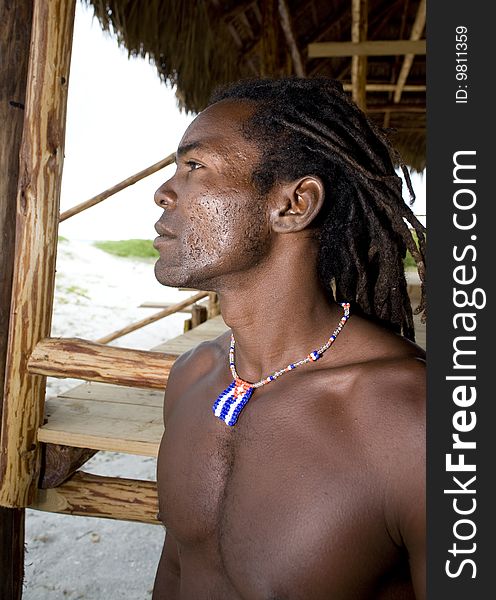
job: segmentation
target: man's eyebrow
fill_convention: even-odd
[[[204,147],[202,143],[198,141],[195,141],[190,143],[182,145],[177,148],[176,155],[176,159],[181,157],[185,154],[192,150],[193,150]]]

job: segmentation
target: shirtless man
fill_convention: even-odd
[[[320,349],[340,322],[344,309],[332,299],[351,302],[350,317],[328,350],[254,390],[234,426],[215,416],[212,405],[233,380],[229,364],[230,332],[181,356],[171,369],[164,405],[165,430],[158,458],[159,515],[166,528],[166,539],[155,582],[153,600],[399,600],[425,597],[424,352],[392,328],[412,338],[412,318],[401,261],[407,243],[422,266],[423,229],[401,198],[401,180],[396,176],[385,140],[332,80],[292,80],[241,82],[223,92],[190,125],[178,146],[176,174],[156,191],[155,201],[164,211],[158,223],[156,277],[164,285],[190,287],[218,292],[223,319],[234,333],[234,369],[242,380],[255,383]],[[403,216],[417,229],[422,249],[417,251]]]

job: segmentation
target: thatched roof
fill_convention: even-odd
[[[368,0],[368,10],[352,14],[352,0],[85,0],[92,4],[103,28],[112,31],[131,54],[147,57],[155,64],[162,79],[176,85],[179,105],[188,111],[198,112],[204,107],[215,86],[242,78],[258,76],[279,76],[303,73],[307,76],[328,76],[341,80],[347,89],[355,88],[355,96],[374,121],[381,126],[396,130],[391,138],[407,163],[420,172],[425,166],[425,54],[416,54],[409,60],[404,49],[389,42],[424,38],[424,31],[425,0]],[[352,75],[352,56],[335,56],[335,48],[329,51],[332,57],[320,58],[310,57],[316,48],[308,45],[323,42],[351,42],[354,22],[354,40],[386,41],[386,56],[368,56],[366,60],[356,59]],[[366,95],[358,96],[360,87],[367,83]],[[365,75],[360,77],[359,70],[366,63]],[[358,5],[367,6],[366,0],[357,0]]]

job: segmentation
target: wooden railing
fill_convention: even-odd
[[[172,153],[162,160],[139,172],[131,176],[92,198],[69,209],[60,214],[59,222],[62,222],[69,218],[78,214],[89,208],[98,204],[108,198],[123,190],[150,175],[175,162],[175,153]]]

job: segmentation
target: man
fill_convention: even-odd
[[[181,356],[171,371],[164,404],[165,429],[158,460],[159,515],[166,528],[166,539],[155,582],[154,600],[316,600],[405,599],[425,597],[424,514],[424,352],[393,330],[414,336],[402,260],[407,244],[418,261],[423,277],[424,230],[401,199],[401,180],[396,176],[385,138],[370,124],[335,81],[290,79],[241,82],[220,93],[187,129],[177,150],[177,173],[156,191],[155,201],[164,211],[158,223],[156,277],[163,285],[191,287],[218,292],[223,319],[232,331]],[[418,230],[418,250],[404,217]]]

